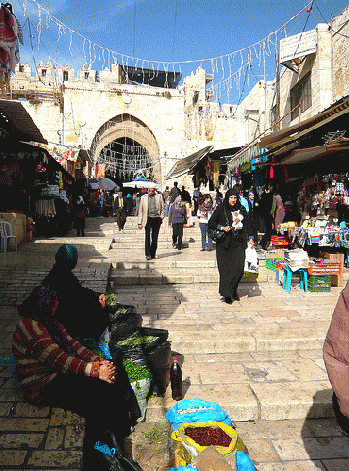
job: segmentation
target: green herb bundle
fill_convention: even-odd
[[[153,342],[157,340],[158,338],[159,337],[151,336],[140,336],[138,337],[131,337],[117,342],[117,345],[122,346],[137,345],[144,344],[148,344]]]
[[[123,362],[126,372],[130,381],[130,383],[148,378],[151,379],[151,375],[150,371],[148,367],[144,365],[139,365],[131,360],[132,359],[124,359]]]

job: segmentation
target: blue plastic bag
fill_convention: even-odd
[[[198,471],[197,468],[194,468],[189,465],[186,467],[185,467],[181,465],[179,468],[171,468],[171,470],[170,471]]]
[[[112,358],[109,347],[109,343],[107,342],[100,342],[99,341],[98,346],[105,359],[110,360],[112,360]]]
[[[15,358],[12,356],[8,357],[0,357],[0,367],[5,366],[5,367],[12,366],[12,370],[13,374],[16,370],[16,367]]]
[[[177,430],[182,423],[211,422],[223,422],[228,425],[231,425],[231,420],[227,414],[217,403],[205,401],[197,398],[192,399],[185,399],[178,402],[167,412],[166,419],[172,424],[173,428]]]
[[[236,463],[237,471],[256,471],[256,469],[252,461],[251,460],[248,455],[241,451],[236,451],[238,452],[235,452],[236,459]]]

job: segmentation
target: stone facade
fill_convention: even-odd
[[[146,149],[153,167],[155,178],[164,185],[166,175],[177,160],[210,143],[218,147],[241,147],[258,140],[259,136],[296,124],[324,110],[341,97],[349,93],[349,54],[346,43],[349,32],[349,6],[328,25],[319,23],[316,27],[317,43],[316,52],[305,57],[296,64],[297,72],[284,67],[280,71],[279,88],[280,92],[279,115],[276,106],[278,88],[276,81],[259,80],[239,106],[209,102],[213,92],[210,86],[213,76],[200,67],[189,76],[185,77],[182,86],[172,89],[132,83],[125,77],[121,65],[115,63],[109,68],[97,71],[86,65],[76,72],[67,66],[57,67],[40,62],[34,77],[29,64],[19,65],[11,83],[12,97],[20,99],[47,141],[89,149],[95,161],[103,148],[115,140],[125,137],[132,139]],[[306,103],[295,100],[295,93],[302,89],[307,91]]]

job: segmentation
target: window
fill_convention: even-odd
[[[291,120],[293,120],[306,110],[311,107],[312,103],[311,88],[311,75],[309,71],[291,90],[290,93],[291,115]]]
[[[63,80],[64,82],[69,80],[69,78],[68,71],[63,71]]]
[[[194,91],[193,98],[193,105],[196,105],[199,99],[199,91]]]
[[[47,71],[46,69],[42,69],[41,73],[42,71],[42,77],[46,77]]]
[[[89,72],[85,72],[84,75],[86,81],[89,77]]]
[[[24,67],[21,63],[19,66],[19,72],[24,72]]]

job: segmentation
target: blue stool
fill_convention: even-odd
[[[303,268],[299,269],[294,272],[292,272],[292,271],[289,266],[285,265],[284,270],[283,289],[286,289],[287,292],[290,293],[291,287],[291,282],[293,273],[297,273],[299,274],[299,284],[300,288],[304,290],[306,292],[308,292],[308,287],[307,270]]]

